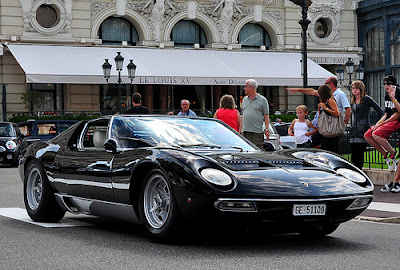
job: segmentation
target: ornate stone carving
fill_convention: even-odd
[[[70,28],[72,17],[72,6],[75,0],[18,0],[21,4],[22,9],[23,27],[25,33],[33,33],[37,32],[41,34],[48,35],[54,35],[58,33],[62,33],[71,34],[71,26]],[[49,28],[44,27],[39,24],[36,18],[36,13],[38,8],[43,5],[52,5],[57,6],[58,11],[57,15],[59,19],[58,23],[54,26]]]
[[[113,4],[109,3],[104,3],[94,2],[96,3],[91,3],[90,9],[91,15],[92,18],[96,16],[99,12],[111,6]]]
[[[320,45],[325,45],[334,42],[339,42],[339,31],[340,27],[341,13],[344,8],[344,0],[314,0],[312,4],[308,10],[308,16],[311,21],[309,28],[308,35],[309,39]],[[314,31],[316,22],[321,18],[326,19],[331,23],[331,33],[327,36],[323,38],[317,37]]]
[[[270,11],[267,10],[263,11],[263,13],[264,14],[268,17],[270,17],[277,22],[281,27],[283,24],[283,12],[279,11]]]

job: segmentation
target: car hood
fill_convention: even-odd
[[[311,197],[309,198],[336,196],[341,195],[346,196],[356,194],[370,193],[373,189],[373,185],[366,175],[359,171],[349,163],[341,158],[332,154],[332,159],[330,162],[331,168],[316,166],[302,159],[294,157],[292,154],[298,151],[288,150],[269,153],[265,152],[243,153],[233,153],[209,154],[208,156],[230,171],[230,172],[237,180],[237,186],[230,193],[233,195],[245,194],[259,198],[268,194],[268,197],[274,196],[279,197]],[[338,174],[335,169],[338,168],[348,168],[360,173],[366,178],[366,182],[360,185]],[[320,152],[318,151],[314,153],[328,154],[326,152]]]

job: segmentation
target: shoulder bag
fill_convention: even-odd
[[[343,134],[345,130],[345,126],[343,117],[341,113],[339,111],[339,117],[336,117],[330,114],[324,110],[321,111],[318,117],[318,130],[319,132],[322,136],[330,138],[339,136]]]

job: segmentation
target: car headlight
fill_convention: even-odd
[[[13,141],[7,141],[6,144],[6,148],[10,150],[12,150],[16,148],[17,146],[15,142]]]
[[[362,184],[366,182],[366,178],[361,174],[357,172],[350,169],[344,168],[338,168],[336,172],[340,175],[353,182],[360,184]]]
[[[211,168],[208,168],[201,170],[200,174],[204,179],[213,184],[220,186],[227,186],[231,184],[232,182],[232,180],[230,176],[224,172],[223,171]]]

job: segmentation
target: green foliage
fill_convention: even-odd
[[[25,109],[29,109],[33,107],[39,107],[43,104],[45,97],[44,93],[39,91],[28,91],[26,92],[21,94],[21,99],[25,105]]]
[[[17,123],[26,121],[31,119],[40,120],[54,120],[58,119],[67,120],[79,120],[77,121],[83,120],[87,120],[94,119],[99,117],[99,115],[92,115],[88,116],[80,115],[66,115],[62,116],[56,115],[42,116],[22,115],[17,115],[19,116],[14,116],[8,120],[11,122]]]

